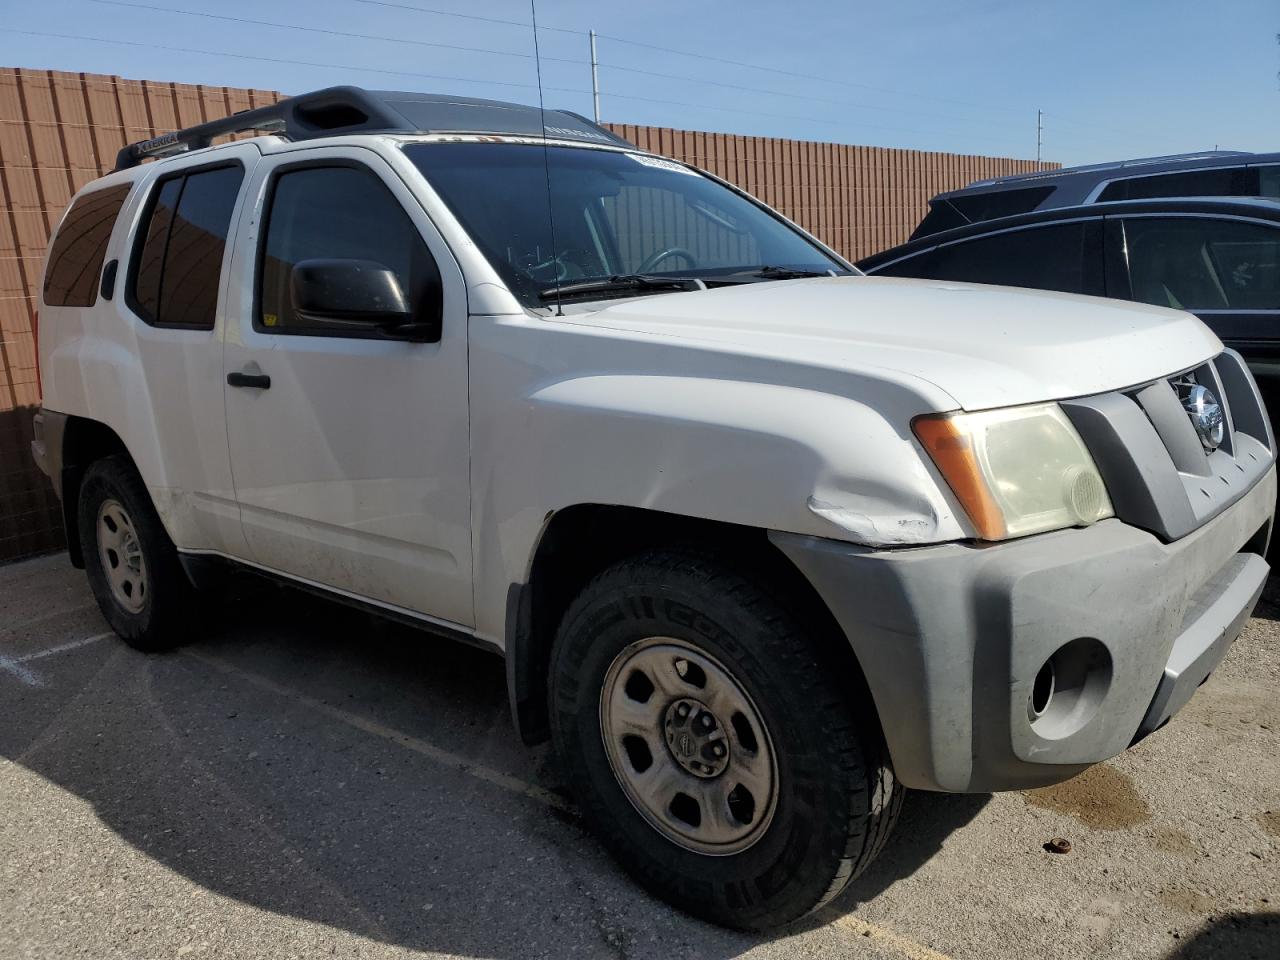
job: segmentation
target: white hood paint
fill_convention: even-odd
[[[822,366],[928,381],[952,397],[959,408],[973,410],[1075,397],[1135,385],[1195,366],[1220,352],[1223,346],[1212,332],[1192,314],[1129,302],[1006,287],[887,278],[849,277],[779,281],[633,299],[607,306],[580,319],[587,324],[724,345]]]

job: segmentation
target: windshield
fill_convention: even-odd
[[[578,299],[637,294],[655,289],[634,283],[587,285],[582,281],[641,276],[695,277],[709,284],[783,279],[806,273],[849,272],[843,265],[770,213],[715,181],[674,162],[641,154],[551,146],[532,144],[456,143],[407,144],[405,152],[448,206],[515,295],[529,307],[544,307],[554,285],[578,284]],[[548,205],[548,179],[552,200]]]

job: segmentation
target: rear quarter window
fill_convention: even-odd
[[[1160,174],[1116,180],[1107,186],[1098,197],[1098,202],[1174,197],[1249,195],[1252,191],[1247,186],[1245,168],[1224,167],[1211,169]]]
[[[912,240],[931,235],[959,226],[1034,211],[1057,189],[1052,184],[1014,189],[998,190],[968,195],[958,195],[945,199],[936,199],[930,202],[930,211],[911,234]]]
[[[978,222],[1030,212],[1038,208],[1056,189],[1051,184],[1032,187],[995,191],[951,198],[951,204],[970,222]]]
[[[90,307],[96,302],[100,276],[111,231],[132,184],[124,184],[84,194],[73,203],[53,240],[48,259],[43,288],[43,303],[51,307]]]

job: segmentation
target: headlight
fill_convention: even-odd
[[[919,417],[913,423],[914,431],[970,517],[981,540],[999,540],[1088,523],[1115,515],[1100,474],[1076,430],[1056,403],[981,412]]]

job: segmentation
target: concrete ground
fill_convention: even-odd
[[[1247,960],[1280,959],[1280,605],[1265,601],[1219,671],[1172,723],[1130,752],[1060,787],[1030,793],[964,797],[910,794],[891,848],[843,897],[813,920],[763,939],[739,935],[696,922],[646,896],[621,873],[577,823],[545,749],[529,752],[516,742],[507,711],[502,663],[490,654],[434,640],[292,591],[254,582],[237,590],[205,636],[173,654],[145,657],[108,636],[81,574],[55,555],[0,568],[0,956],[7,958],[334,957],[763,958],[848,957],[902,960],[1098,957]],[[1067,856],[1041,848],[1055,835],[1072,840]]]

